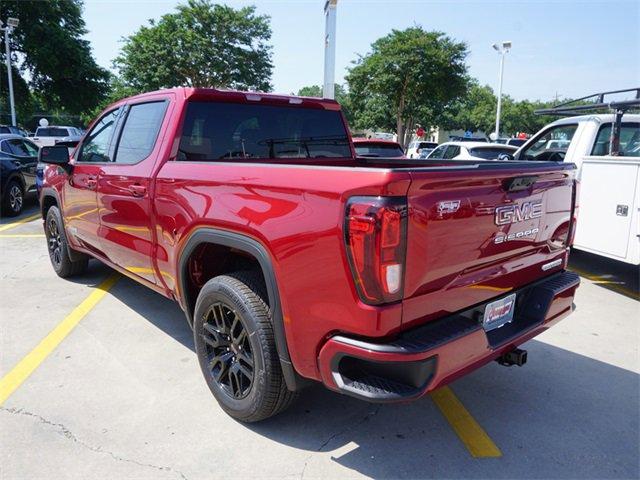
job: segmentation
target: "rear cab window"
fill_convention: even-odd
[[[402,157],[404,153],[400,145],[391,143],[386,144],[377,142],[359,142],[354,144],[357,155],[375,157]]]
[[[351,157],[350,141],[340,111],[296,107],[292,106],[257,105],[248,104],[199,101],[191,101],[187,106],[177,160],[182,161],[228,161],[233,159],[320,158],[344,158]]]
[[[635,123],[623,122],[621,126],[619,152],[620,156],[635,157],[640,157],[640,123]],[[591,152],[591,156],[604,156],[609,155],[610,147],[610,139],[612,127],[611,122],[600,126],[594,145]]]
[[[36,131],[35,136],[42,137],[65,137],[70,136],[67,128],[63,128],[55,127],[38,127]]]

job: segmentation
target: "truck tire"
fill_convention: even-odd
[[[2,209],[2,214],[11,217],[19,215],[23,209],[24,201],[24,191],[19,181],[15,179],[8,181],[5,191],[3,193],[1,209]]]
[[[194,317],[194,336],[197,355],[203,374],[212,393],[224,411],[235,419],[245,422],[256,422],[273,416],[287,408],[297,395],[287,389],[276,349],[270,311],[265,299],[267,298],[261,277],[256,273],[247,271],[214,277],[203,286],[197,298]]]
[[[50,260],[54,270],[59,277],[66,278],[83,273],[87,268],[89,258],[79,253],[80,258],[74,262],[69,256],[69,248],[60,212],[57,206],[53,206],[48,209],[45,224],[45,232]]]

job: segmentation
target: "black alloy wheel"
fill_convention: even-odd
[[[22,189],[19,184],[14,182],[9,186],[8,197],[8,201],[11,213],[15,215],[19,214],[22,211],[24,200]]]
[[[234,309],[221,302],[213,303],[205,314],[202,333],[201,333],[205,346],[208,363],[208,370],[213,379],[227,395],[235,399],[241,399],[247,396],[251,389],[254,378],[254,359],[247,330],[240,316]]]
[[[55,268],[59,268],[62,263],[62,251],[63,245],[56,218],[50,217],[47,223],[47,239],[50,258]]]

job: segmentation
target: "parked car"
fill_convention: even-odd
[[[618,138],[619,150],[615,155],[609,155],[612,126],[616,116],[612,114],[589,114],[560,119],[546,126],[517,151],[513,158],[517,160],[540,160],[576,163],[581,182],[580,215],[575,238],[575,248],[616,260],[640,266],[640,159],[640,114],[624,114]]]
[[[62,144],[72,148],[78,143],[82,136],[82,132],[78,128],[67,126],[47,126],[45,127],[38,127],[32,139],[38,146],[48,146]]]
[[[487,139],[483,137],[474,137],[454,136],[450,136],[449,139],[450,142],[472,142],[476,143],[480,142],[484,143],[488,143]]]
[[[516,147],[494,143],[476,142],[448,142],[441,145],[429,154],[428,159],[440,159],[467,160],[497,160],[502,159],[506,156],[511,156],[517,151]]]
[[[424,149],[434,149],[439,145],[435,142],[421,141],[414,141],[409,144],[406,153],[406,158],[418,158]]]
[[[28,132],[27,132],[23,129],[22,128],[10,125],[0,125],[0,135],[7,134],[11,134],[18,135],[24,137],[28,136]]]
[[[2,215],[15,216],[21,213],[26,197],[34,195],[36,191],[35,182],[35,172],[38,154],[38,147],[28,139],[19,135],[11,134],[0,134],[0,186]]]
[[[575,166],[554,162],[481,162],[471,165],[443,160],[432,166],[403,164],[394,159],[376,161],[356,156],[340,105],[333,100],[179,87],[124,99],[104,110],[72,155],[62,146],[42,147],[39,159],[47,164],[40,202],[52,268],[61,278],[81,274],[91,256],[170,299],[178,301],[194,331],[195,350],[207,385],[225,412],[246,423],[265,419],[285,409],[304,386],[316,381],[335,391],[369,401],[396,402],[418,398],[491,361],[522,366],[527,353],[516,348],[571,313],[579,276],[566,270],[574,220]]]
[[[522,146],[525,142],[526,144],[527,139],[523,138],[503,138],[505,137],[496,139],[494,143],[504,144],[513,146],[517,147]]]
[[[370,138],[353,138],[353,142],[356,153],[356,155],[366,157],[405,158],[403,149],[400,144],[394,141]]]

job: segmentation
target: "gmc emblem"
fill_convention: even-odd
[[[496,207],[495,212],[495,221],[496,225],[505,225],[542,217],[542,200],[524,202],[519,205],[515,204],[511,205]]]

